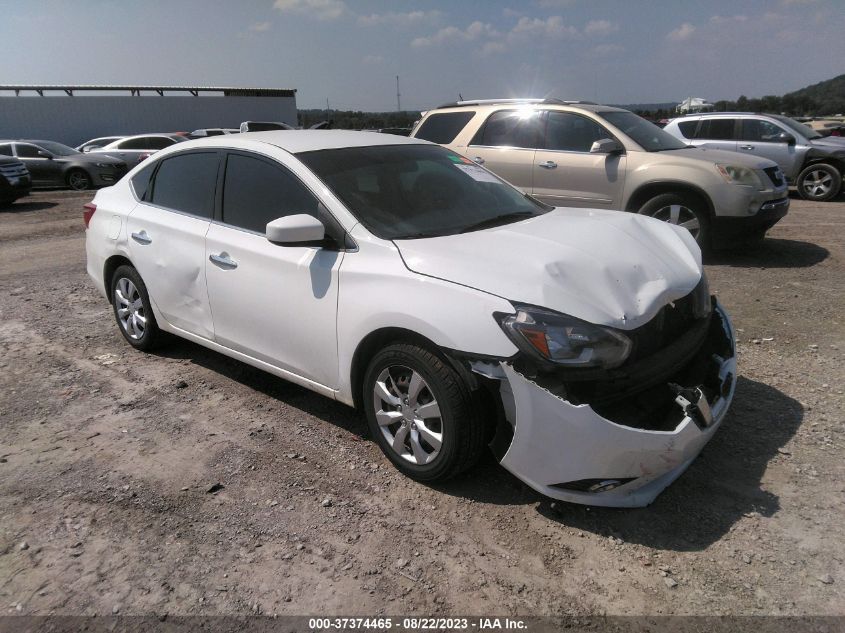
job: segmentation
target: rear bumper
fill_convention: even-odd
[[[671,430],[663,431],[627,426],[601,416],[588,404],[575,405],[539,386],[506,363],[502,363],[504,378],[500,383],[503,407],[513,427],[513,437],[501,461],[503,466],[538,492],[555,499],[596,506],[637,507],[648,505],[664,489],[685,471],[719,427],[727,412],[734,394],[736,375],[733,329],[726,313],[717,304],[713,318],[721,330],[722,344],[731,350],[729,358],[717,357],[708,361],[717,374],[707,379],[720,384],[718,392],[712,393],[702,409],[679,411],[680,422]],[[681,385],[692,389],[700,385]]]
[[[763,202],[755,214],[743,217],[733,216],[715,216],[713,223],[714,237],[724,239],[732,239],[755,235],[762,235],[787,215],[790,205],[790,201],[788,197]]]

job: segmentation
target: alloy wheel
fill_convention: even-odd
[[[833,182],[832,176],[826,171],[818,169],[809,172],[803,180],[801,185],[806,195],[814,198],[818,198],[826,196],[830,193]]]
[[[126,333],[132,340],[139,340],[143,337],[146,326],[146,317],[142,299],[138,290],[130,279],[123,277],[115,284],[114,298],[118,320]]]
[[[74,171],[68,177],[68,183],[71,188],[78,191],[86,190],[90,187],[90,182],[88,176],[82,172],[78,171]]]
[[[443,427],[440,408],[433,392],[422,376],[417,371],[405,366],[393,365],[386,368],[379,374],[373,389],[373,401],[379,428],[391,449],[404,460],[419,465],[428,464],[436,458],[440,451],[443,440]]]
[[[680,226],[687,229],[693,237],[697,239],[701,228],[700,222],[695,212],[691,209],[681,204],[671,204],[655,211],[651,216],[656,219]]]

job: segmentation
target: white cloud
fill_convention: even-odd
[[[248,27],[250,31],[257,32],[263,32],[268,31],[271,27],[271,22],[267,21],[259,22],[253,24]]]
[[[690,23],[686,22],[679,27],[668,33],[667,39],[674,41],[683,41],[689,39],[693,35],[697,28]]]
[[[574,5],[576,0],[536,0],[535,4],[542,8],[565,8],[570,7]]]
[[[714,24],[742,23],[747,21],[748,17],[744,15],[725,16],[715,15],[710,18],[710,22]]]
[[[551,16],[545,19],[522,17],[508,34],[510,38],[525,36],[534,37],[573,37],[579,35],[576,28],[565,24],[561,16]]]
[[[591,36],[606,36],[619,30],[619,26],[617,24],[604,20],[591,20],[586,25],[584,29],[584,34]]]
[[[452,25],[448,26],[441,29],[431,36],[415,38],[411,43],[411,47],[420,48],[452,42],[463,42],[476,41],[483,38],[488,39],[495,38],[500,35],[498,31],[488,23],[483,23],[479,21],[475,21],[464,30]]]
[[[375,26],[388,24],[406,26],[421,23],[427,23],[436,21],[442,14],[440,11],[434,10],[429,11],[413,11],[405,13],[389,12],[381,14],[360,15],[357,20],[357,23],[362,26]]]
[[[624,46],[613,44],[602,44],[594,47],[588,51],[588,56],[598,58],[606,58],[624,52],[625,50]]]
[[[273,7],[281,11],[305,15],[309,15],[321,20],[326,20],[335,19],[341,16],[346,10],[346,6],[343,0],[275,0]]]

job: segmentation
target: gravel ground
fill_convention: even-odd
[[[716,256],[707,266],[712,288],[731,312],[739,337],[740,378],[733,408],[723,426],[692,467],[648,509],[614,510],[549,503],[488,459],[467,476],[443,486],[423,486],[399,475],[368,439],[365,422],[350,409],[193,344],[178,341],[152,356],[134,352],[120,337],[109,308],[85,275],[82,206],[91,195],[52,191],[38,193],[0,213],[0,605],[1,613],[44,614],[523,614],[845,614],[845,468],[842,460],[845,329],[845,201],[814,205],[795,198],[790,214],[759,247]]]

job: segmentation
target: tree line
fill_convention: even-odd
[[[299,122],[300,126],[306,129],[317,123],[328,120],[334,128],[359,130],[364,129],[401,128],[410,128],[414,122],[420,118],[420,111],[378,112],[370,112],[343,110],[306,109],[298,111]]]

